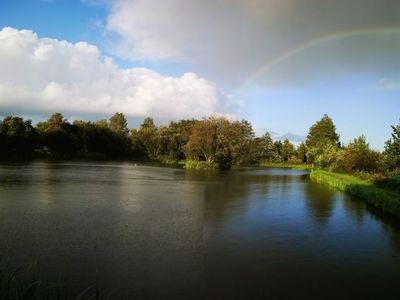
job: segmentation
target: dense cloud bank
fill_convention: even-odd
[[[201,117],[222,112],[225,98],[220,94],[213,83],[202,78],[193,73],[186,73],[179,77],[166,76],[145,68],[137,68],[121,69],[109,58],[102,55],[97,47],[85,42],[71,43],[54,39],[40,38],[34,32],[27,30],[18,30],[11,28],[3,28],[0,33],[0,110],[4,112],[33,114],[37,112],[41,113],[59,111],[66,113],[84,113],[109,114],[120,110],[131,116],[143,116],[150,115],[167,118]]]
[[[336,74],[340,76],[372,72],[389,76],[400,67],[399,55],[400,47],[400,2],[396,0],[344,0],[332,1],[310,0],[171,0],[116,0],[107,2],[110,12],[107,23],[107,29],[118,34],[121,39],[116,51],[121,55],[136,60],[176,61],[191,66],[209,78],[234,85],[250,79],[270,84],[288,84],[299,83],[325,75],[331,77]],[[265,72],[257,73],[265,67]]]

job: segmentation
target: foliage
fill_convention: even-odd
[[[311,126],[309,133],[307,137],[306,142],[307,147],[312,148],[321,148],[325,145],[330,143],[340,147],[339,135],[336,132],[336,127],[331,119],[326,113],[321,119]]]
[[[280,162],[274,162],[264,161],[260,163],[261,168],[262,167],[271,168],[283,168],[288,169],[307,170],[311,170],[312,168],[312,166],[307,164],[293,164]]]
[[[392,170],[400,168],[400,124],[399,124],[395,126],[391,125],[392,130],[391,139],[385,142],[384,159],[384,167],[388,170]]]
[[[118,113],[117,111],[109,120],[109,127],[111,131],[122,136],[127,136],[129,132],[129,130],[127,126],[127,121],[124,114],[122,113]]]
[[[310,148],[314,151],[316,151],[319,153],[315,153],[311,152],[308,154],[310,157],[314,157],[313,161],[317,167],[328,169],[339,169],[341,164],[341,151],[336,145],[329,143],[328,142],[320,151],[316,148]]]
[[[280,140],[276,140],[274,143],[274,144],[279,156],[281,157],[282,153],[282,149],[283,145],[281,141]]]
[[[352,173],[356,171],[365,171],[369,172],[374,171],[378,168],[378,164],[381,158],[381,156],[379,152],[370,149],[369,145],[366,141],[364,134],[349,143],[345,149],[343,163],[344,168],[348,173]]]
[[[31,152],[35,149],[37,142],[37,135],[36,131],[32,126],[30,120],[24,122],[23,118],[18,117],[6,116],[0,123],[0,154],[6,154],[10,155],[15,154],[26,154]]]
[[[303,161],[299,159],[299,158],[293,155],[294,156],[292,156],[288,159],[287,163],[293,165],[299,165],[303,163]]]
[[[76,133],[73,127],[64,116],[60,113],[54,113],[48,120],[43,122],[39,122],[36,127],[41,137],[40,142],[41,146],[43,147],[44,151],[48,150],[52,152],[59,153],[70,154],[76,151],[77,149]]]
[[[154,159],[158,157],[159,151],[159,145],[158,140],[159,140],[157,127],[156,127],[152,118],[148,117],[144,119],[144,120],[140,127],[138,132],[139,138],[141,142],[145,149],[147,156]]]
[[[378,179],[375,179],[374,182],[377,186],[395,191],[400,192],[400,176],[395,176],[397,177],[382,177]]]
[[[267,131],[263,136],[254,138],[250,146],[250,150],[248,154],[248,161],[250,164],[257,163],[261,161],[274,162],[279,162],[281,159],[278,153],[278,151],[269,133]]]
[[[297,158],[300,160],[304,163],[308,162],[307,161],[307,152],[308,150],[306,144],[303,142],[299,144],[296,151],[297,155]]]
[[[308,161],[312,163],[316,162],[316,159],[321,155],[325,155],[322,153],[326,150],[327,145],[332,145],[336,147],[336,148],[340,148],[339,136],[336,132],[336,127],[331,119],[326,113],[322,118],[313,125],[311,127],[305,143],[308,149],[307,156]]]
[[[284,161],[286,162],[291,158],[296,155],[296,153],[294,145],[287,139],[285,139],[282,145],[281,156],[283,160]]]
[[[125,115],[117,112],[111,118],[94,121],[75,120],[72,124],[60,113],[55,113],[46,120],[33,127],[30,120],[26,121],[22,118],[9,116],[0,121],[0,157],[16,157],[42,154],[51,157],[80,157],[113,158],[119,157],[156,160],[166,163],[174,163],[187,160],[215,164],[221,169],[228,169],[235,165],[254,165],[283,162],[290,165],[313,164],[318,167],[338,171],[346,171],[352,173],[368,172],[375,173],[379,171],[388,174],[399,168],[400,125],[393,127],[392,138],[386,142],[384,155],[369,148],[364,136],[355,139],[345,148],[340,147],[339,138],[332,120],[326,115],[311,127],[306,142],[298,145],[297,150],[289,140],[274,142],[269,133],[256,138],[251,124],[245,120],[232,121],[222,117],[211,117],[200,120],[182,120],[158,127],[152,118],[146,117],[138,128],[129,129]]]
[[[218,164],[211,160],[206,161],[202,161],[187,159],[184,164],[184,168],[190,170],[214,170],[218,169]]]
[[[250,148],[254,134],[251,125],[246,121],[236,122],[231,122],[225,118],[210,117],[210,118],[199,121],[194,124],[192,130],[188,143],[186,144],[185,151],[186,157],[192,160],[203,161],[212,161],[218,164],[219,168],[224,169],[229,169],[233,163],[238,164],[243,162]]]

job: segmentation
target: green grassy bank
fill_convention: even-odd
[[[349,175],[336,173],[320,170],[313,170],[310,174],[311,181],[312,180],[319,183],[328,185],[339,190],[346,192],[364,201],[371,206],[389,214],[399,217],[400,215],[400,193],[385,188],[379,187],[368,181]]]
[[[265,161],[267,162],[261,162],[260,165],[261,167],[274,168],[284,168],[288,169],[305,170],[311,170],[312,168],[312,166],[307,164],[297,164],[281,163],[269,162]]]

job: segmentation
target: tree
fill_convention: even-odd
[[[306,144],[303,142],[299,144],[297,148],[297,157],[300,161],[304,163],[307,162],[307,152],[308,150]]]
[[[134,128],[130,130],[130,138],[131,150],[132,154],[133,154],[138,157],[141,157],[145,155],[146,150],[140,138],[139,133],[137,129]]]
[[[240,121],[230,122],[226,119],[220,117],[218,124],[217,138],[219,152],[218,150],[217,154],[222,156],[231,157],[231,164],[239,165],[245,163],[248,158],[248,153],[250,149],[251,142],[254,138],[254,132],[251,125],[248,121],[244,120]]]
[[[205,161],[210,163],[217,163],[220,169],[229,169],[233,163],[238,164],[245,162],[245,157],[248,153],[254,134],[251,125],[246,120],[231,122],[225,118],[210,117],[197,122],[193,126],[190,138],[185,148],[185,153],[188,158],[199,161]]]
[[[217,150],[217,120],[214,118],[208,118],[210,119],[205,119],[198,122],[193,126],[190,138],[185,148],[186,156],[192,159],[200,161],[211,161],[215,159],[215,155]]]
[[[36,130],[32,127],[31,120],[24,121],[22,117],[18,117],[6,116],[0,123],[0,152],[7,154],[27,154],[33,151],[36,146],[37,138]]]
[[[185,158],[185,146],[188,142],[191,134],[194,123],[198,121],[192,120],[182,120],[178,122],[172,122],[167,126],[159,128],[158,133],[158,138],[157,142],[159,145],[159,153],[160,159],[164,161],[174,162],[181,160]]]
[[[400,122],[399,125],[393,126],[394,125],[391,126],[392,130],[391,138],[389,140],[385,142],[385,148],[383,153],[384,155],[384,164],[387,169],[392,170],[397,169],[395,168],[400,168]]]
[[[146,118],[145,118],[139,129],[138,134],[141,142],[144,146],[146,150],[147,155],[151,158],[155,159],[158,157],[159,153],[158,135],[158,130],[154,123],[153,119],[149,117],[148,117]]]
[[[322,149],[326,144],[330,143],[339,147],[340,147],[339,135],[336,132],[336,127],[331,119],[326,113],[321,119],[311,126],[309,133],[306,140],[306,144],[308,148],[318,148]]]
[[[279,156],[281,156],[282,152],[282,148],[283,144],[282,143],[280,140],[276,140],[274,143],[274,144]]]
[[[127,121],[124,114],[122,113],[116,112],[109,120],[109,127],[111,131],[122,136],[127,136],[129,132],[129,130],[127,126]]]
[[[319,153],[315,155],[315,159],[313,160],[318,167],[323,168],[334,170],[337,170],[341,168],[342,162],[342,154],[343,150],[341,150],[335,145],[331,143],[327,143],[322,149],[323,150]],[[313,150],[318,149],[316,148],[312,148]]]
[[[60,113],[55,113],[46,121],[37,123],[37,127],[38,131],[41,135],[41,143],[43,148],[46,149],[48,148],[50,151],[69,155],[76,151],[77,149],[76,135],[74,135],[73,128],[66,118]]]
[[[350,173],[357,171],[368,171],[366,172],[374,171],[378,168],[378,164],[380,159],[380,154],[376,151],[370,149],[369,145],[366,141],[366,137],[363,135],[349,143],[345,149],[344,158],[343,164],[346,171]]]
[[[287,139],[285,139],[282,145],[281,156],[283,160],[283,161],[287,162],[290,158],[296,154],[294,145]]]
[[[276,162],[280,160],[280,157],[277,150],[275,145],[269,133],[267,132],[262,136],[254,139],[252,142],[251,150],[249,154],[251,164],[252,163],[259,163],[263,161],[272,162]]]
[[[336,148],[340,148],[339,136],[336,132],[336,127],[331,119],[326,113],[321,119],[311,126],[309,133],[306,140],[306,145],[308,149],[308,153],[307,157],[309,162],[315,162],[315,158],[323,152],[326,145],[331,144]]]
[[[99,119],[101,120],[97,120],[95,123],[96,127],[106,128],[110,127],[108,125],[108,121],[105,119]]]

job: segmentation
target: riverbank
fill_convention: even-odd
[[[336,173],[320,170],[313,170],[310,174],[310,179],[321,184],[325,184],[337,189],[348,193],[364,201],[371,206],[389,214],[399,217],[400,215],[400,193],[377,186],[371,182],[349,175]]]
[[[272,168],[283,168],[287,169],[306,170],[311,171],[312,169],[312,165],[306,164],[292,164],[284,163],[266,162],[261,162],[260,165],[261,167]]]

